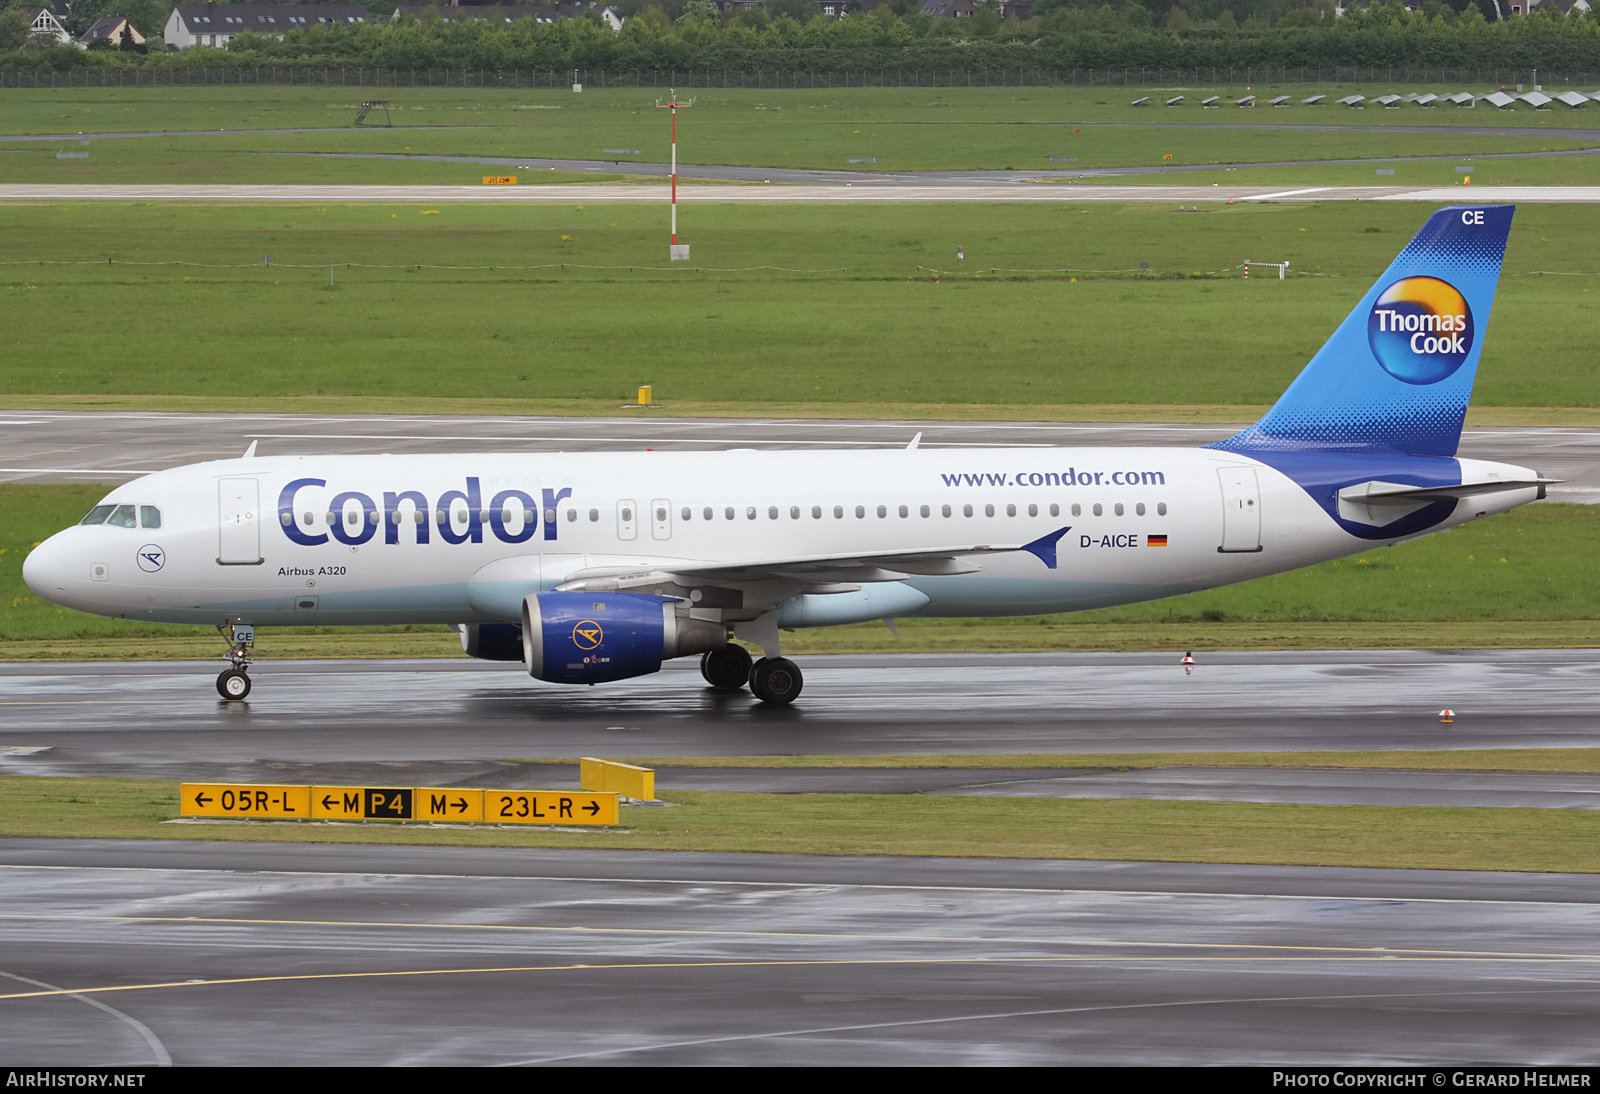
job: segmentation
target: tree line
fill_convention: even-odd
[[[1001,19],[995,6],[967,19],[936,19],[914,13],[908,0],[895,0],[837,21],[793,16],[794,0],[771,0],[776,16],[759,7],[722,17],[707,0],[667,1],[634,8],[618,34],[593,16],[558,23],[447,21],[433,15],[356,25],[315,26],[276,38],[243,33],[221,49],[197,48],[178,54],[93,53],[10,38],[0,24],[0,64],[7,67],[301,65],[408,69],[561,70],[831,73],[851,71],[926,72],[954,69],[1060,71],[1103,68],[1128,70],[1362,67],[1600,71],[1600,19],[1592,13],[1537,12],[1528,18],[1489,19],[1474,0],[1457,10],[1435,0],[1410,13],[1397,2],[1352,9],[1335,20],[1326,0],[1290,5],[1287,0],[1188,0],[1157,11],[1136,0],[1115,7],[1070,0],[1043,0],[1030,20]]]

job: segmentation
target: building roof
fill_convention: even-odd
[[[377,21],[364,5],[339,3],[309,4],[243,4],[177,4],[173,10],[191,32],[213,34],[237,34],[246,31],[267,34],[280,34],[290,30],[304,29],[321,24],[338,24],[345,25]]]
[[[545,23],[579,18],[591,10],[603,16],[610,11],[609,7],[595,3],[568,3],[564,4],[542,5],[483,4],[477,5],[407,4],[396,6],[395,13],[420,16],[431,8],[444,20],[473,19],[513,22],[526,18]]]
[[[78,38],[79,43],[86,45],[92,42],[110,38],[114,35],[120,36],[121,30],[126,25],[131,32],[134,44],[143,44],[146,38],[123,16],[114,14],[103,16]]]

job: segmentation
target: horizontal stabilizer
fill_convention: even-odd
[[[1529,480],[1503,480],[1447,486],[1419,487],[1388,483],[1372,482],[1347,488],[1340,493],[1341,499],[1360,500],[1366,502],[1403,502],[1465,497],[1516,490],[1538,488],[1543,498],[1543,488],[1564,481],[1558,479],[1538,478]]]
[[[1561,480],[1537,477],[1528,479],[1496,480],[1437,486],[1420,486],[1380,481],[1370,481],[1347,487],[1338,492],[1338,515],[1345,520],[1376,527],[1386,527],[1406,516],[1436,502],[1522,490],[1536,489],[1541,500],[1545,495],[1545,488]]]

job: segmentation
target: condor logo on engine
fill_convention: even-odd
[[[604,635],[602,627],[597,623],[591,620],[584,620],[574,625],[572,633],[572,639],[577,648],[588,651],[596,649],[603,643]]]
[[[1368,320],[1368,341],[1379,364],[1393,377],[1412,385],[1429,385],[1449,377],[1463,364],[1473,344],[1474,327],[1471,312],[1462,294],[1453,286],[1439,278],[1416,276],[1400,279],[1383,291],[1374,304]]]

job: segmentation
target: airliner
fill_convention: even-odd
[[[224,700],[244,700],[257,626],[452,624],[470,656],[520,662],[540,681],[592,685],[654,673],[668,659],[698,655],[707,686],[783,706],[801,694],[802,670],[780,652],[783,632],[880,620],[1064,613],[1144,601],[1236,583],[1431,534],[1542,498],[1549,481],[1528,468],[1455,456],[1514,211],[1512,206],[1456,206],[1436,210],[1268,413],[1238,435],[1201,448],[936,449],[773,451],[314,456],[246,456],[156,472],[114,489],[79,522],[42,542],[24,561],[24,581],[44,598],[73,609],[132,620],[217,625],[230,651],[216,687]]]

